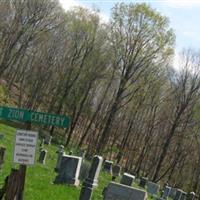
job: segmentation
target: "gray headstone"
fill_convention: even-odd
[[[149,181],[147,183],[147,192],[153,196],[156,197],[158,194],[160,186],[157,184],[153,182]]]
[[[183,191],[179,189],[177,189],[176,194],[174,200],[181,200],[181,197],[183,193]]]
[[[167,186],[165,186],[163,192],[162,197],[163,199],[167,199],[169,197],[171,189],[171,187]]]
[[[145,188],[148,181],[148,178],[146,177],[141,177],[140,180],[139,186],[143,188]]]
[[[129,186],[131,186],[134,180],[135,180],[135,176],[132,175],[127,173],[124,173],[120,182],[122,184]]]
[[[171,188],[171,190],[169,196],[170,198],[174,199],[176,195],[177,189],[175,188]]]
[[[46,136],[44,140],[44,144],[49,145],[51,144],[52,136],[48,136],[50,135]]]
[[[186,200],[187,194],[186,192],[182,192],[181,199],[179,200]]]
[[[104,171],[108,172],[108,173],[112,174],[112,168],[113,162],[111,161],[105,160],[104,162],[104,166],[103,167]]]
[[[83,183],[80,195],[79,200],[91,200],[93,188],[98,185],[98,179],[100,172],[103,161],[103,158],[100,156],[95,156],[93,159],[88,175],[88,176],[84,182]]]
[[[39,160],[40,163],[45,164],[47,152],[48,151],[44,149],[40,151]]]
[[[112,175],[116,177],[120,176],[121,168],[121,166],[119,165],[113,165],[112,168]]]
[[[79,179],[78,179],[80,172],[81,165],[82,159],[81,157],[73,156],[69,155],[65,155],[63,156],[62,156],[59,169],[58,172],[58,174],[55,179],[54,183],[57,184],[71,184],[77,186],[79,185]]]
[[[191,192],[187,194],[187,198],[185,199],[190,200],[195,200],[195,196],[196,196],[194,192]]]
[[[1,168],[4,162],[5,155],[6,149],[5,147],[0,147],[0,168]]]
[[[147,200],[147,193],[145,191],[128,186],[121,184],[113,182],[112,182],[104,189],[103,196],[103,200]]]

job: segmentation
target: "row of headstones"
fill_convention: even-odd
[[[58,176],[55,179],[54,183],[65,183],[70,184],[79,185],[79,180],[80,170],[83,158],[75,156],[69,155],[65,155],[64,146],[61,145],[57,151],[58,155],[57,163],[54,171],[58,172]],[[121,191],[121,194],[116,193],[118,197],[129,194],[131,190],[138,199],[141,194],[141,199],[145,198],[146,194],[142,191],[136,189],[131,188],[131,189],[126,186],[131,186],[134,180],[135,180],[135,176],[127,173],[124,173],[121,180],[119,184],[113,182],[109,184],[109,186],[104,191],[104,196],[115,196],[116,191]],[[175,200],[194,200],[196,196],[194,192],[187,194],[181,190],[173,188],[166,186],[163,191],[160,200],[167,199],[169,196]],[[160,187],[158,184],[151,182],[146,178],[142,177],[140,180],[139,185],[144,188],[145,188],[147,184],[147,192],[153,196],[153,197],[157,197],[158,192]],[[120,176],[121,167],[118,165],[113,165],[113,162],[106,160],[104,163],[103,169],[112,175],[112,180],[115,180],[117,176]],[[94,166],[91,166],[89,176],[88,174],[89,179],[87,178],[85,182],[85,188],[92,188],[97,185],[97,180],[100,170],[97,165],[98,171],[99,172],[95,173]],[[40,145],[40,149],[39,162],[45,164],[46,155],[48,151],[43,148],[43,144],[50,144],[52,137],[49,138],[45,138]],[[6,149],[4,147],[0,147],[0,169],[4,161],[5,153]],[[101,157],[96,157],[93,161],[100,158]],[[89,194],[88,191],[85,193]],[[94,173],[96,174],[94,178]],[[121,188],[121,190],[118,189]]]
[[[80,181],[79,180],[80,171],[83,158],[75,156],[69,155],[65,155],[64,148],[61,144],[57,152],[58,156],[57,162],[55,170],[58,174],[55,179],[54,184],[72,184],[78,186]],[[143,177],[139,180],[139,185],[143,188],[147,187],[147,191],[151,196],[161,200],[167,199],[169,196],[175,200],[194,200],[196,195],[192,192],[188,194],[180,190],[177,190],[168,186],[164,187],[161,198],[157,198],[160,187],[159,185],[150,181],[149,182],[147,178]],[[114,183],[110,183],[106,190],[104,191],[104,195],[114,193],[111,190],[115,191],[115,189],[120,187],[125,189],[124,195],[130,194],[125,190],[128,189],[123,185],[131,186],[136,177],[127,173],[124,173],[119,184]],[[106,160],[104,163],[103,169],[112,175],[112,180],[115,180],[117,176],[120,176],[121,167],[118,165],[113,165],[113,162]],[[90,182],[90,188],[97,186],[97,176],[93,181],[90,174],[90,179],[86,179],[86,183],[84,184],[88,186],[88,182]],[[44,164],[47,151],[42,148],[39,158],[39,162]],[[144,191],[136,191],[136,195],[134,190],[134,195],[136,196],[141,193],[144,198],[145,196]],[[94,171],[93,166],[90,170]],[[121,196],[122,194],[124,192],[121,192]],[[120,195],[117,193],[118,197]],[[133,191],[133,188],[130,189]],[[99,174],[99,170],[97,174]]]
[[[175,200],[193,200],[197,199],[197,197],[194,192],[187,193],[179,189],[174,188],[167,186],[165,186],[163,190],[160,198],[158,198],[158,194],[160,189],[160,185],[150,181],[147,180],[149,179],[145,177],[141,177],[139,181],[139,186],[145,189],[146,187],[148,194],[149,194],[153,197],[158,199],[161,200],[169,199],[167,198],[169,197]],[[134,180],[135,180],[135,176],[132,175],[127,173],[124,173],[120,182],[122,184],[129,186],[131,186]],[[116,167],[115,165],[113,166],[112,164],[114,163],[111,161],[105,161],[104,167],[105,168],[103,169],[112,174]],[[115,172],[114,175],[115,177]]]
[[[82,157],[75,156],[71,155],[66,155],[61,146],[57,152],[58,154],[57,164],[55,169],[58,174],[53,182],[56,184],[72,184],[78,186],[80,182],[79,179],[80,172],[82,161]],[[103,195],[103,200],[116,200],[127,199],[138,200],[146,200],[147,194],[145,191],[131,187],[132,184],[135,177],[125,172],[120,182],[120,183],[111,182],[104,190]],[[100,171],[102,167],[103,159],[101,156],[94,156],[87,178],[84,180],[80,194],[79,200],[90,200],[92,196],[93,188],[98,186],[98,179]],[[119,165],[115,165],[112,167],[106,160],[103,166],[103,170],[108,172],[115,176],[119,176],[121,168]]]

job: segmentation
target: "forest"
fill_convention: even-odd
[[[57,0],[8,0],[0,2],[0,104],[33,110],[70,116],[71,120],[70,127],[65,129],[53,127],[42,127],[54,138],[60,139],[66,147],[74,147],[85,150],[88,156],[101,155],[106,158],[114,160],[121,165],[128,171],[139,176],[148,176],[153,182],[164,181],[174,186],[195,192],[200,195],[200,96],[200,53],[196,50],[185,47],[179,55],[180,59],[175,69],[173,65],[176,36],[170,25],[169,19],[147,4],[143,3],[117,4],[112,8],[111,15],[109,22],[105,22],[101,19],[98,9],[91,10],[81,7],[75,7],[67,11],[63,9]]]

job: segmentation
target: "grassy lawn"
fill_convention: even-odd
[[[28,166],[27,171],[25,189],[25,200],[56,200],[54,199],[63,200],[78,200],[81,187],[77,187],[66,185],[58,185],[52,184],[57,174],[53,171],[56,164],[57,156],[56,151],[58,146],[51,145],[44,148],[48,150],[45,166],[36,162],[34,166]],[[5,162],[3,168],[0,172],[0,188],[3,185],[5,177],[9,174],[12,167],[18,168],[18,165],[14,165],[12,161],[13,155],[14,138],[15,134],[15,129],[11,127],[7,126],[3,124],[0,124],[0,133],[3,133],[5,136],[3,140],[0,140],[0,146],[4,146],[7,148],[6,153]],[[92,199],[95,200],[102,200],[102,192],[104,188],[111,180],[111,176],[104,172],[101,172],[99,179],[99,185],[94,191]],[[39,149],[37,149],[36,160],[38,159],[39,153]],[[118,182],[120,179],[118,177]]]

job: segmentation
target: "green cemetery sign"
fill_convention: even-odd
[[[18,108],[14,108],[10,107],[0,106],[0,118],[2,118],[8,120],[14,120],[28,122],[39,124],[47,125],[51,126],[64,127],[69,127],[70,121],[69,117],[63,115],[49,114],[50,113],[36,112],[32,111]]]

